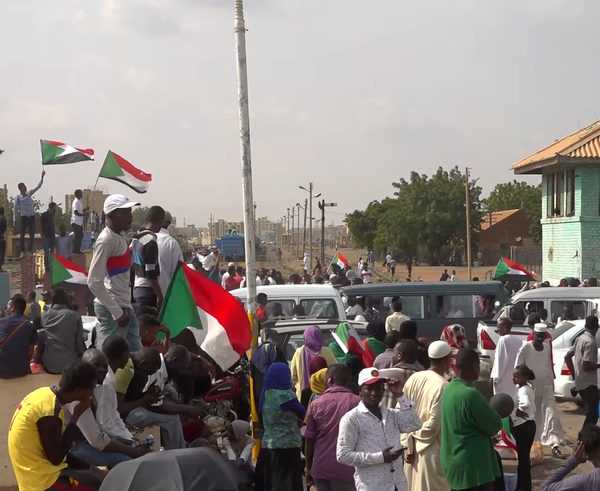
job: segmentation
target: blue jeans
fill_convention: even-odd
[[[138,322],[134,310],[130,307],[123,308],[129,318],[128,324],[123,327],[119,326],[108,309],[95,301],[94,306],[95,313],[100,325],[97,332],[96,346],[99,350],[107,338],[112,335],[116,335],[124,338],[128,341],[131,351],[137,351],[142,349],[142,345],[139,332]]]
[[[53,253],[55,248],[55,236],[54,235],[50,236],[44,236],[43,240],[44,254],[44,263],[46,272],[50,272],[50,261],[51,253]]]
[[[70,453],[76,457],[90,465],[97,466],[107,467],[111,469],[121,462],[132,460],[132,458],[124,454],[115,452],[101,451],[96,449],[86,442],[77,442]]]
[[[133,296],[135,303],[141,305],[150,306],[156,308],[157,304],[157,297],[154,291],[151,287],[133,287]]]

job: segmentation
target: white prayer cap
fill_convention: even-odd
[[[543,323],[536,323],[534,326],[534,332],[537,332],[544,333],[548,331],[547,325]]]
[[[354,320],[354,321],[361,322],[366,322],[366,318],[362,315],[359,314],[358,316],[357,314]]]
[[[445,357],[451,354],[451,348],[448,344],[443,341],[433,341],[429,346],[428,351],[428,355],[430,359],[440,359]]]

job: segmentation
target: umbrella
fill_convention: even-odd
[[[202,447],[149,453],[143,457],[119,464],[110,471],[99,490],[101,491],[241,491],[246,489],[245,484],[246,480],[241,470],[212,448]]]
[[[493,276],[493,280],[504,281],[534,281],[535,279],[534,274],[525,269],[523,266],[515,262],[505,258],[501,258],[499,261]]]

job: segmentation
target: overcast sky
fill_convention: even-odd
[[[469,166],[488,194],[496,183],[513,179],[508,166],[549,143],[600,118],[597,20],[600,16],[600,2],[570,0],[434,0],[415,2],[392,0],[246,0],[246,10],[254,193],[259,215],[277,219],[307,194],[297,188],[312,180],[325,199],[340,204],[329,216],[340,223],[346,213],[394,192],[390,184],[414,170],[430,174],[438,167]],[[229,220],[242,219],[242,190],[238,132],[237,89],[232,0],[0,0],[0,149],[0,183],[7,181],[12,195],[19,180],[35,186],[40,170],[39,139],[53,139],[96,150],[96,163],[47,168],[46,182],[38,196],[46,202],[52,194],[57,201],[78,187],[92,186],[109,147],[154,177],[148,193],[140,197],[144,205],[160,204],[182,220],[205,226],[209,214]],[[103,181],[109,191],[136,194],[118,183]]]

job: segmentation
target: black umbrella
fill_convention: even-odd
[[[100,491],[241,491],[246,489],[245,485],[246,481],[241,471],[234,465],[212,448],[201,447],[150,453],[143,457],[119,464],[111,470],[101,486]]]

